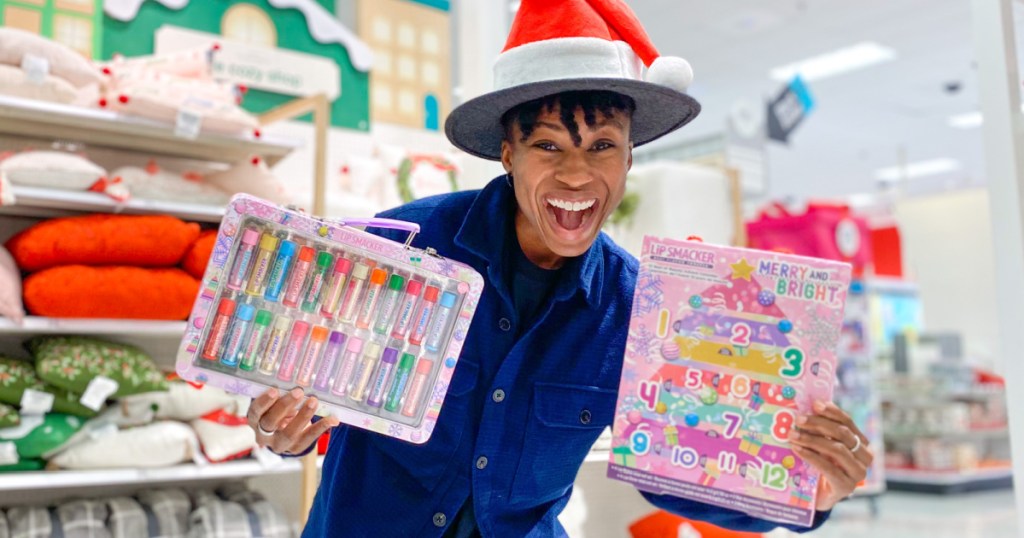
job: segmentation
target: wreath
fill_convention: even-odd
[[[452,192],[458,190],[456,174],[458,169],[449,161],[445,157],[438,155],[408,155],[402,161],[399,166],[397,173],[397,184],[400,197],[404,203],[409,203],[417,199],[410,183],[411,176],[416,167],[424,164],[428,164],[438,169],[446,172]]]

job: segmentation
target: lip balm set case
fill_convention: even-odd
[[[432,433],[483,288],[483,277],[471,267],[407,245],[384,239],[352,227],[364,225],[418,232],[419,225],[387,219],[322,220],[242,193],[230,201],[178,354],[176,371],[185,380],[218,386],[234,393],[256,397],[272,386],[284,391],[299,387],[322,403],[318,415],[335,415],[341,422],[418,444],[426,442]]]

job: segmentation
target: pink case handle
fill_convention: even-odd
[[[342,218],[338,219],[331,219],[332,222],[344,226],[368,226],[405,231],[410,232],[404,243],[404,247],[408,249],[416,235],[420,232],[420,225],[416,223],[392,219],[380,218]]]
[[[369,226],[390,229],[402,230],[415,234],[420,232],[420,225],[416,223],[392,219],[380,218],[342,218],[340,219],[331,219],[336,223],[346,226]]]

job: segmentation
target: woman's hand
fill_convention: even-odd
[[[334,417],[323,418],[314,424],[311,420],[318,406],[318,401],[314,396],[305,400],[303,390],[296,388],[281,397],[277,389],[271,388],[253,401],[247,414],[248,425],[256,432],[256,440],[259,445],[269,447],[273,452],[283,455],[295,455],[303,453],[324,433],[339,424],[338,420]]]
[[[833,403],[815,402],[814,407],[815,415],[798,417],[796,421],[797,426],[790,435],[791,446],[795,453],[821,472],[818,490],[816,509],[820,511],[830,510],[841,500],[849,496],[866,477],[874,459],[868,440],[855,424],[849,415]]]

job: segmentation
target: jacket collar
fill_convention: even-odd
[[[512,295],[505,288],[505,247],[508,243],[503,235],[505,230],[515,230],[511,220],[514,214],[513,209],[516,203],[513,187],[503,175],[492,180],[480,191],[470,207],[455,238],[455,244],[480,258],[488,264],[488,271],[493,284],[499,287],[505,297]],[[593,245],[581,256],[567,260],[554,293],[556,301],[565,301],[577,293],[582,293],[591,308],[600,304],[603,286],[605,235],[599,234]]]

